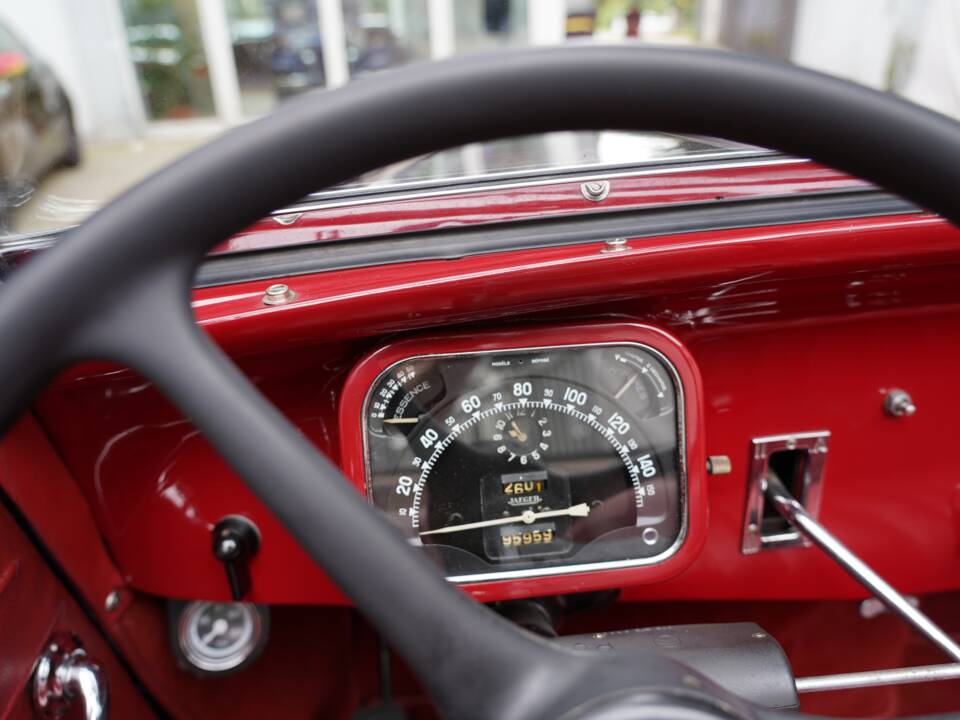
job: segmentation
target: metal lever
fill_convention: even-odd
[[[214,556],[224,565],[228,584],[232,598],[237,602],[242,601],[249,591],[251,584],[249,561],[258,551],[260,543],[259,531],[251,521],[241,516],[228,516],[221,519],[213,529],[212,546]]]
[[[796,679],[796,689],[799,694],[842,690],[960,679],[960,663],[947,664],[858,672],[801,678]]]
[[[955,661],[960,661],[960,646],[922,612],[911,604],[813,517],[805,509],[789,492],[775,473],[768,473],[765,491],[767,497],[781,515],[794,527],[829,556],[851,576],[865,587],[880,601],[903,619]]]
[[[33,701],[38,714],[44,718],[60,718],[77,702],[82,703],[85,720],[104,720],[108,717],[109,698],[107,677],[100,665],[90,659],[76,638],[63,632],[52,638],[46,649],[37,661],[33,677]]]

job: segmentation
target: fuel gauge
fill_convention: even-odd
[[[269,622],[266,608],[246,603],[231,603],[195,601],[183,606],[176,624],[176,651],[189,670],[205,674],[220,674],[235,671],[254,660],[265,644]]]
[[[612,397],[640,418],[653,418],[658,417],[673,409],[672,399],[673,395],[672,383],[658,367],[644,358],[629,352],[619,352],[615,354],[616,369],[611,380]]]

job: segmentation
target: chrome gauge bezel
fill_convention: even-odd
[[[266,638],[267,620],[260,607],[249,603],[227,603],[208,601],[193,601],[184,606],[176,624],[176,640],[178,648],[191,669],[202,674],[216,675],[234,672],[249,664],[259,655]],[[236,605],[245,615],[245,621],[248,625],[248,631],[233,645],[221,651],[210,652],[196,632],[198,622],[203,612],[212,605]]]
[[[663,353],[651,345],[631,340],[612,340],[603,342],[589,343],[519,345],[466,351],[411,354],[393,362],[377,374],[366,390],[361,410],[365,494],[368,502],[376,509],[373,495],[368,411],[374,392],[383,380],[399,366],[416,361],[513,354],[608,347],[633,347],[651,355],[666,368],[676,392],[676,408],[678,497],[680,509],[680,527],[676,538],[671,545],[659,554],[648,557],[515,570],[494,570],[489,572],[446,576],[448,581],[458,584],[470,584],[508,580],[529,579],[629,569],[660,564],[677,554],[687,539],[689,524],[689,500],[686,432],[686,398],[684,384],[674,363]]]

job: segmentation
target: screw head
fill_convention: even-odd
[[[281,305],[291,301],[296,297],[296,294],[290,289],[288,285],[281,283],[276,283],[267,287],[264,293],[262,300],[263,304],[270,305]]]
[[[628,249],[627,240],[626,238],[619,237],[606,240],[603,250],[602,248],[602,252],[607,253],[620,252]]]
[[[913,416],[916,412],[917,408],[911,397],[906,391],[899,389],[894,389],[887,393],[884,399],[883,407],[886,413],[892,417],[900,418]]]
[[[104,604],[105,609],[109,612],[115,611],[120,606],[121,596],[119,590],[114,590],[109,592],[105,599]]]

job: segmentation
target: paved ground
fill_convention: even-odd
[[[146,176],[210,138],[201,134],[185,137],[158,137],[135,142],[84,145],[82,163],[76,168],[57,170],[43,179],[30,202],[18,211],[14,219],[14,232],[18,234],[53,229],[78,223],[103,203]]]

